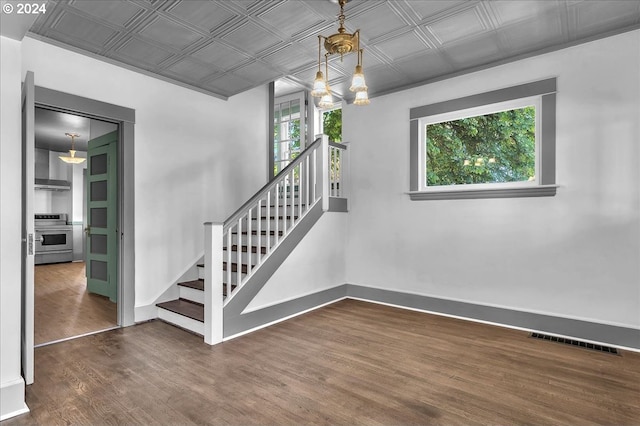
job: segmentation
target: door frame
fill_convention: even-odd
[[[134,199],[134,142],[135,110],[46,88],[35,86],[35,106],[112,122],[118,125],[117,167],[118,183],[118,228],[119,238],[117,259],[118,267],[118,325],[122,327],[133,325],[135,300],[134,276],[135,268]]]
[[[22,163],[21,190],[21,234],[22,240],[21,263],[21,299],[22,303],[21,324],[21,369],[25,384],[30,385],[34,380],[34,306],[35,302],[34,281],[34,262],[35,258],[34,241],[35,232],[34,227],[34,209],[35,131],[34,72],[28,71],[25,76],[22,86],[21,101],[21,131],[22,135],[21,158]]]

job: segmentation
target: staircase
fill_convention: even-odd
[[[159,319],[203,336],[208,344],[219,343],[224,338],[222,325],[224,306],[245,286],[263,285],[269,277],[256,272],[271,261],[270,270],[275,268],[284,260],[281,245],[307,217],[314,207],[327,211],[334,205],[346,207],[346,200],[340,187],[344,185],[341,167],[346,146],[329,142],[325,135],[315,141],[293,161],[222,224],[205,223],[205,262],[198,265],[198,280],[177,283],[179,294],[179,299],[157,304]],[[271,256],[277,250],[281,250],[279,256]],[[256,278],[263,282],[256,283]]]

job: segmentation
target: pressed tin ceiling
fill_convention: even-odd
[[[321,0],[51,0],[47,4],[47,12],[39,17],[29,31],[33,37],[222,98],[277,80],[282,90],[291,91],[301,87],[310,89],[317,70],[317,34],[328,35],[337,31],[338,1]],[[363,63],[370,97],[391,92],[448,76],[622,32],[640,28],[640,0],[526,0],[442,1],[420,0],[351,0],[345,7],[345,26],[349,32],[361,29],[361,44],[365,51]],[[338,54],[329,61],[330,85],[335,95],[350,100],[352,96],[348,89],[355,64],[355,55],[346,55],[342,63]]]

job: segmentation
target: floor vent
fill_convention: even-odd
[[[548,335],[539,333],[531,333],[530,337],[545,340],[556,342],[564,344],[569,345],[580,347],[601,352],[609,353],[618,355],[619,353],[617,349],[615,348],[602,345],[594,344],[576,340]]]

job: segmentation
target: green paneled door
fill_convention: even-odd
[[[87,222],[88,226],[86,230],[87,239],[86,270],[88,291],[94,293],[109,297],[110,301],[117,302],[117,265],[118,241],[117,218],[117,144],[118,132],[115,131],[92,140],[88,141],[87,170]]]

